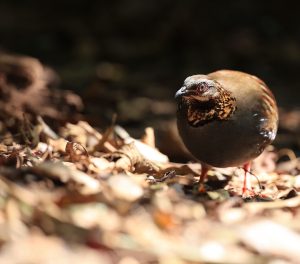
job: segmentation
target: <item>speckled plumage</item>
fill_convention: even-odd
[[[195,158],[208,165],[216,167],[220,167],[239,166],[250,161],[259,155],[264,149],[269,144],[273,141],[276,135],[278,124],[278,112],[275,99],[273,95],[267,87],[265,83],[256,77],[239,71],[222,70],[205,75],[196,75],[189,77],[185,80],[184,86],[176,93],[176,99],[178,104],[177,119],[178,130],[183,141],[187,148]]]

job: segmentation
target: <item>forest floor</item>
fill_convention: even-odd
[[[196,191],[201,167],[196,163],[175,163],[156,148],[156,130],[150,127],[145,128],[144,136],[136,140],[114,119],[109,127],[99,131],[86,121],[62,122],[54,118],[58,110],[49,106],[47,110],[52,119],[50,123],[38,112],[40,106],[35,104],[28,114],[17,104],[12,108],[12,100],[16,100],[19,89],[15,89],[9,102],[6,96],[1,97],[0,180],[0,263],[101,263],[105,264],[170,263],[300,263],[300,225],[300,160],[290,147],[268,147],[262,155],[254,161],[251,180],[256,196],[244,199],[240,196],[244,171],[240,168],[214,169],[210,171],[206,185],[207,192],[201,195]],[[26,83],[29,98],[33,92],[44,83],[37,82],[34,74],[27,84],[22,78],[9,78],[0,62],[0,89],[3,93],[8,86],[11,92],[13,87]],[[64,93],[67,102],[78,102],[78,97]],[[285,114],[285,125],[295,119],[295,114]],[[65,107],[60,114],[65,114]]]

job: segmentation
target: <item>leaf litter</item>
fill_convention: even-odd
[[[201,167],[198,163],[174,163],[156,148],[155,130],[147,126],[141,139],[135,139],[113,119],[111,126],[102,132],[80,119],[73,123],[56,121],[68,117],[69,111],[55,120],[58,110],[51,110],[48,100],[42,117],[38,113],[41,105],[32,105],[37,110],[24,114],[23,104],[18,104],[14,115],[8,112],[13,110],[8,102],[1,106],[0,171],[0,263],[116,263],[120,264],[157,263],[299,263],[300,229],[300,160],[291,149],[276,149],[271,145],[253,163],[253,173],[257,178],[251,177],[255,192],[260,195],[249,199],[241,199],[242,168],[212,169],[206,182],[207,194],[197,194],[197,184]],[[21,60],[24,65],[38,68],[36,76],[45,74],[37,61],[26,58]],[[79,107],[80,100],[69,93],[61,96],[69,96]],[[46,85],[32,80],[29,86]],[[28,97],[35,93],[35,88],[28,88]],[[5,57],[6,63],[14,63],[10,57]],[[11,87],[16,89],[13,96],[20,96],[17,87]],[[44,116],[53,118],[49,123]]]
[[[296,263],[300,255],[296,249],[300,244],[299,226],[300,206],[298,164],[292,166],[298,158],[278,163],[280,153],[270,146],[254,163],[254,172],[264,188],[260,189],[254,176],[252,180],[257,192],[265,195],[268,199],[256,198],[244,200],[240,197],[242,169],[237,168],[215,169],[210,172],[207,184],[208,194],[200,195],[194,191],[201,166],[195,163],[182,164],[169,162],[167,157],[155,149],[152,131],[144,134],[143,141],[131,138],[123,128],[115,126],[100,147],[99,142],[105,136],[85,122],[81,121],[76,124],[65,124],[55,136],[35,127],[41,124],[23,126],[26,131],[26,138],[22,141],[13,139],[10,144],[1,143],[1,156],[0,179],[1,193],[0,202],[1,246],[0,263],[13,263],[53,263],[57,257],[59,263],[67,263],[72,259],[78,262],[86,255],[85,263],[158,263],[274,263],[279,260],[285,263]],[[289,168],[294,174],[288,173]]]

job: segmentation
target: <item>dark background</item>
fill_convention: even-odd
[[[255,1],[251,0],[229,1],[203,1],[195,0],[185,1],[163,0],[144,1],[138,0],[116,1],[34,1],[0,0],[0,50],[33,56],[55,69],[61,78],[61,87],[75,90],[83,98],[85,106],[85,114],[88,120],[100,126],[108,123],[114,112],[118,113],[119,122],[129,128],[150,125],[160,127],[158,120],[172,120],[175,110],[173,96],[185,77],[192,74],[205,73],[224,68],[245,71],[261,78],[269,85],[277,98],[279,106],[287,108],[299,105],[300,68],[299,21],[299,9],[296,1]]]
[[[32,1],[0,0],[0,46],[2,50],[31,55],[56,68],[66,85],[79,88],[97,74],[97,66],[103,62],[117,63],[133,78],[137,78],[141,90],[144,84],[159,84],[164,89],[175,91],[184,77],[193,73],[206,73],[217,69],[228,68],[246,71],[258,75],[268,83],[280,99],[282,105],[298,103],[299,70],[300,62],[299,27],[299,11],[296,1],[255,1],[251,0],[231,1],[182,1],[164,0],[142,1],[138,0],[116,1]]]

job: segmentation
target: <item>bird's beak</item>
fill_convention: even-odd
[[[205,102],[209,101],[209,97],[207,96],[202,96],[198,94],[193,90],[188,89],[187,90],[185,86],[183,86],[177,91],[175,95],[175,99],[181,99],[179,98],[187,99],[191,99],[196,100],[200,102]]]
[[[184,85],[183,87],[182,87],[177,91],[175,95],[175,99],[177,99],[188,94],[188,91]]]

